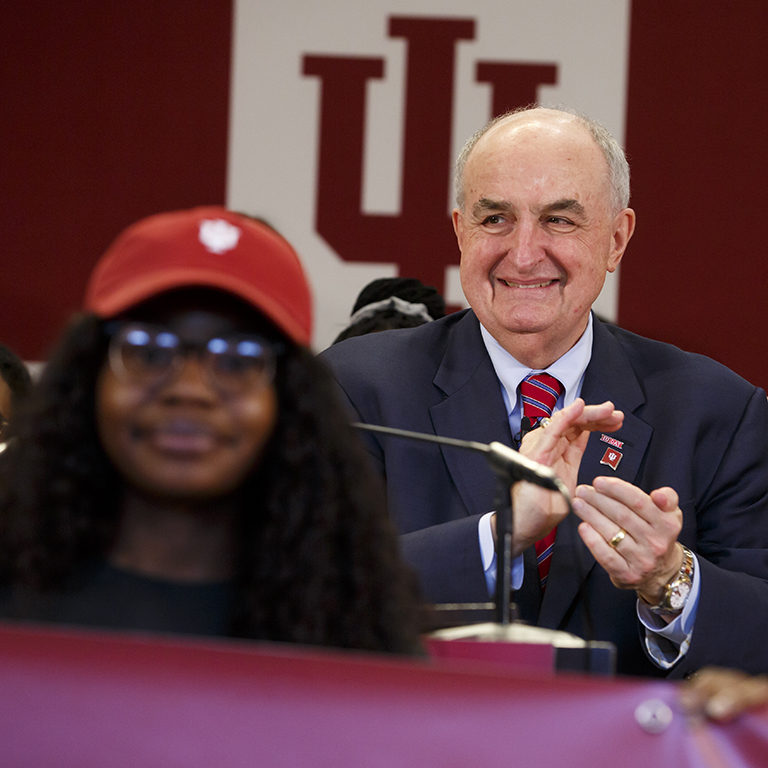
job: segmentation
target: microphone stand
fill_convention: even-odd
[[[497,624],[507,628],[511,624],[510,609],[512,558],[512,531],[513,513],[511,499],[511,488],[517,482],[524,480],[549,490],[557,491],[565,498],[570,513],[572,509],[568,489],[552,469],[529,459],[501,443],[495,442],[488,444],[445,437],[358,422],[351,425],[358,429],[423,442],[430,442],[484,454],[491,469],[500,481],[501,497],[496,513],[496,549],[497,557],[496,600],[495,611]]]
[[[499,480],[500,498],[496,513],[496,538],[497,568],[495,613],[496,621],[449,627],[432,632],[431,637],[437,641],[468,640],[537,646],[550,646],[553,650],[554,669],[587,672],[612,675],[615,670],[615,648],[612,643],[588,641],[564,631],[547,629],[515,622],[511,619],[512,523],[513,517],[511,490],[516,481],[524,480],[561,494],[572,512],[570,495],[565,485],[550,468],[528,459],[502,443],[494,442],[487,444],[362,423],[353,423],[353,427],[361,430],[424,442],[429,442],[485,454],[488,464]],[[462,615],[468,606],[450,606],[456,614]],[[487,610],[483,604],[469,607],[470,611]],[[471,654],[463,658],[485,658],[481,652],[479,656]]]

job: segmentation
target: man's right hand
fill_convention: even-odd
[[[554,413],[546,427],[540,427],[528,433],[521,444],[520,454],[552,468],[563,481],[571,494],[575,492],[579,467],[590,433],[594,431],[611,432],[621,428],[625,414],[616,410],[610,400],[598,405],[587,406],[580,397],[569,406]],[[567,514],[567,506],[560,496],[527,483],[516,483],[512,491],[512,501],[514,513],[513,526],[513,556],[517,557],[529,546],[549,533]],[[493,535],[496,535],[495,514],[492,520]]]

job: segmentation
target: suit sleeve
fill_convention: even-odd
[[[400,534],[400,543],[402,556],[418,574],[423,597],[428,603],[473,602],[485,602],[489,600],[488,589],[483,569],[478,530],[481,514],[465,515],[460,518],[438,523]],[[333,357],[334,364],[332,368],[338,384],[341,398],[352,420],[375,424],[387,422],[376,410],[377,398],[370,398],[370,406],[365,406],[369,399],[360,393],[354,398],[344,386],[344,358],[335,358],[335,351],[324,353],[323,358]],[[387,477],[387,456],[378,435],[364,432],[362,436],[375,468],[386,481]],[[398,485],[398,510],[389,510],[402,531],[403,520],[415,519],[417,515],[408,508],[414,505],[415,495],[401,481]],[[419,466],[412,466],[409,482],[418,484],[420,475]],[[398,450],[406,451],[410,448],[401,446]]]
[[[486,602],[490,599],[483,569],[479,543],[478,528],[481,515],[475,515],[459,520],[455,520],[401,535],[401,551],[406,561],[418,572],[425,600],[431,603],[453,603]]]
[[[749,400],[739,423],[725,449],[703,500],[696,512],[696,540],[694,546],[698,555],[701,578],[700,600],[689,651],[670,673],[670,677],[679,678],[706,665],[734,666],[755,673],[768,671],[768,522],[768,405],[763,391],[757,388]]]

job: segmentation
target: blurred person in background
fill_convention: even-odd
[[[420,280],[413,278],[395,277],[377,279],[368,284],[360,293],[354,305],[348,326],[335,338],[334,344],[348,338],[391,329],[416,327],[445,316],[445,302],[441,294],[433,287],[424,285]]]
[[[11,415],[20,401],[27,396],[32,387],[32,380],[30,372],[24,362],[7,346],[0,344],[0,445],[4,446],[7,435],[7,429]]]

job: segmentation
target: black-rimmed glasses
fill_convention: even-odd
[[[274,379],[278,348],[258,335],[240,334],[216,336],[204,342],[187,342],[166,328],[145,323],[130,322],[122,324],[112,324],[106,329],[112,334],[109,349],[110,366],[117,377],[126,382],[151,387],[167,382],[182,367],[184,358],[192,354],[198,355],[207,382],[222,393],[236,395],[257,391]]]

